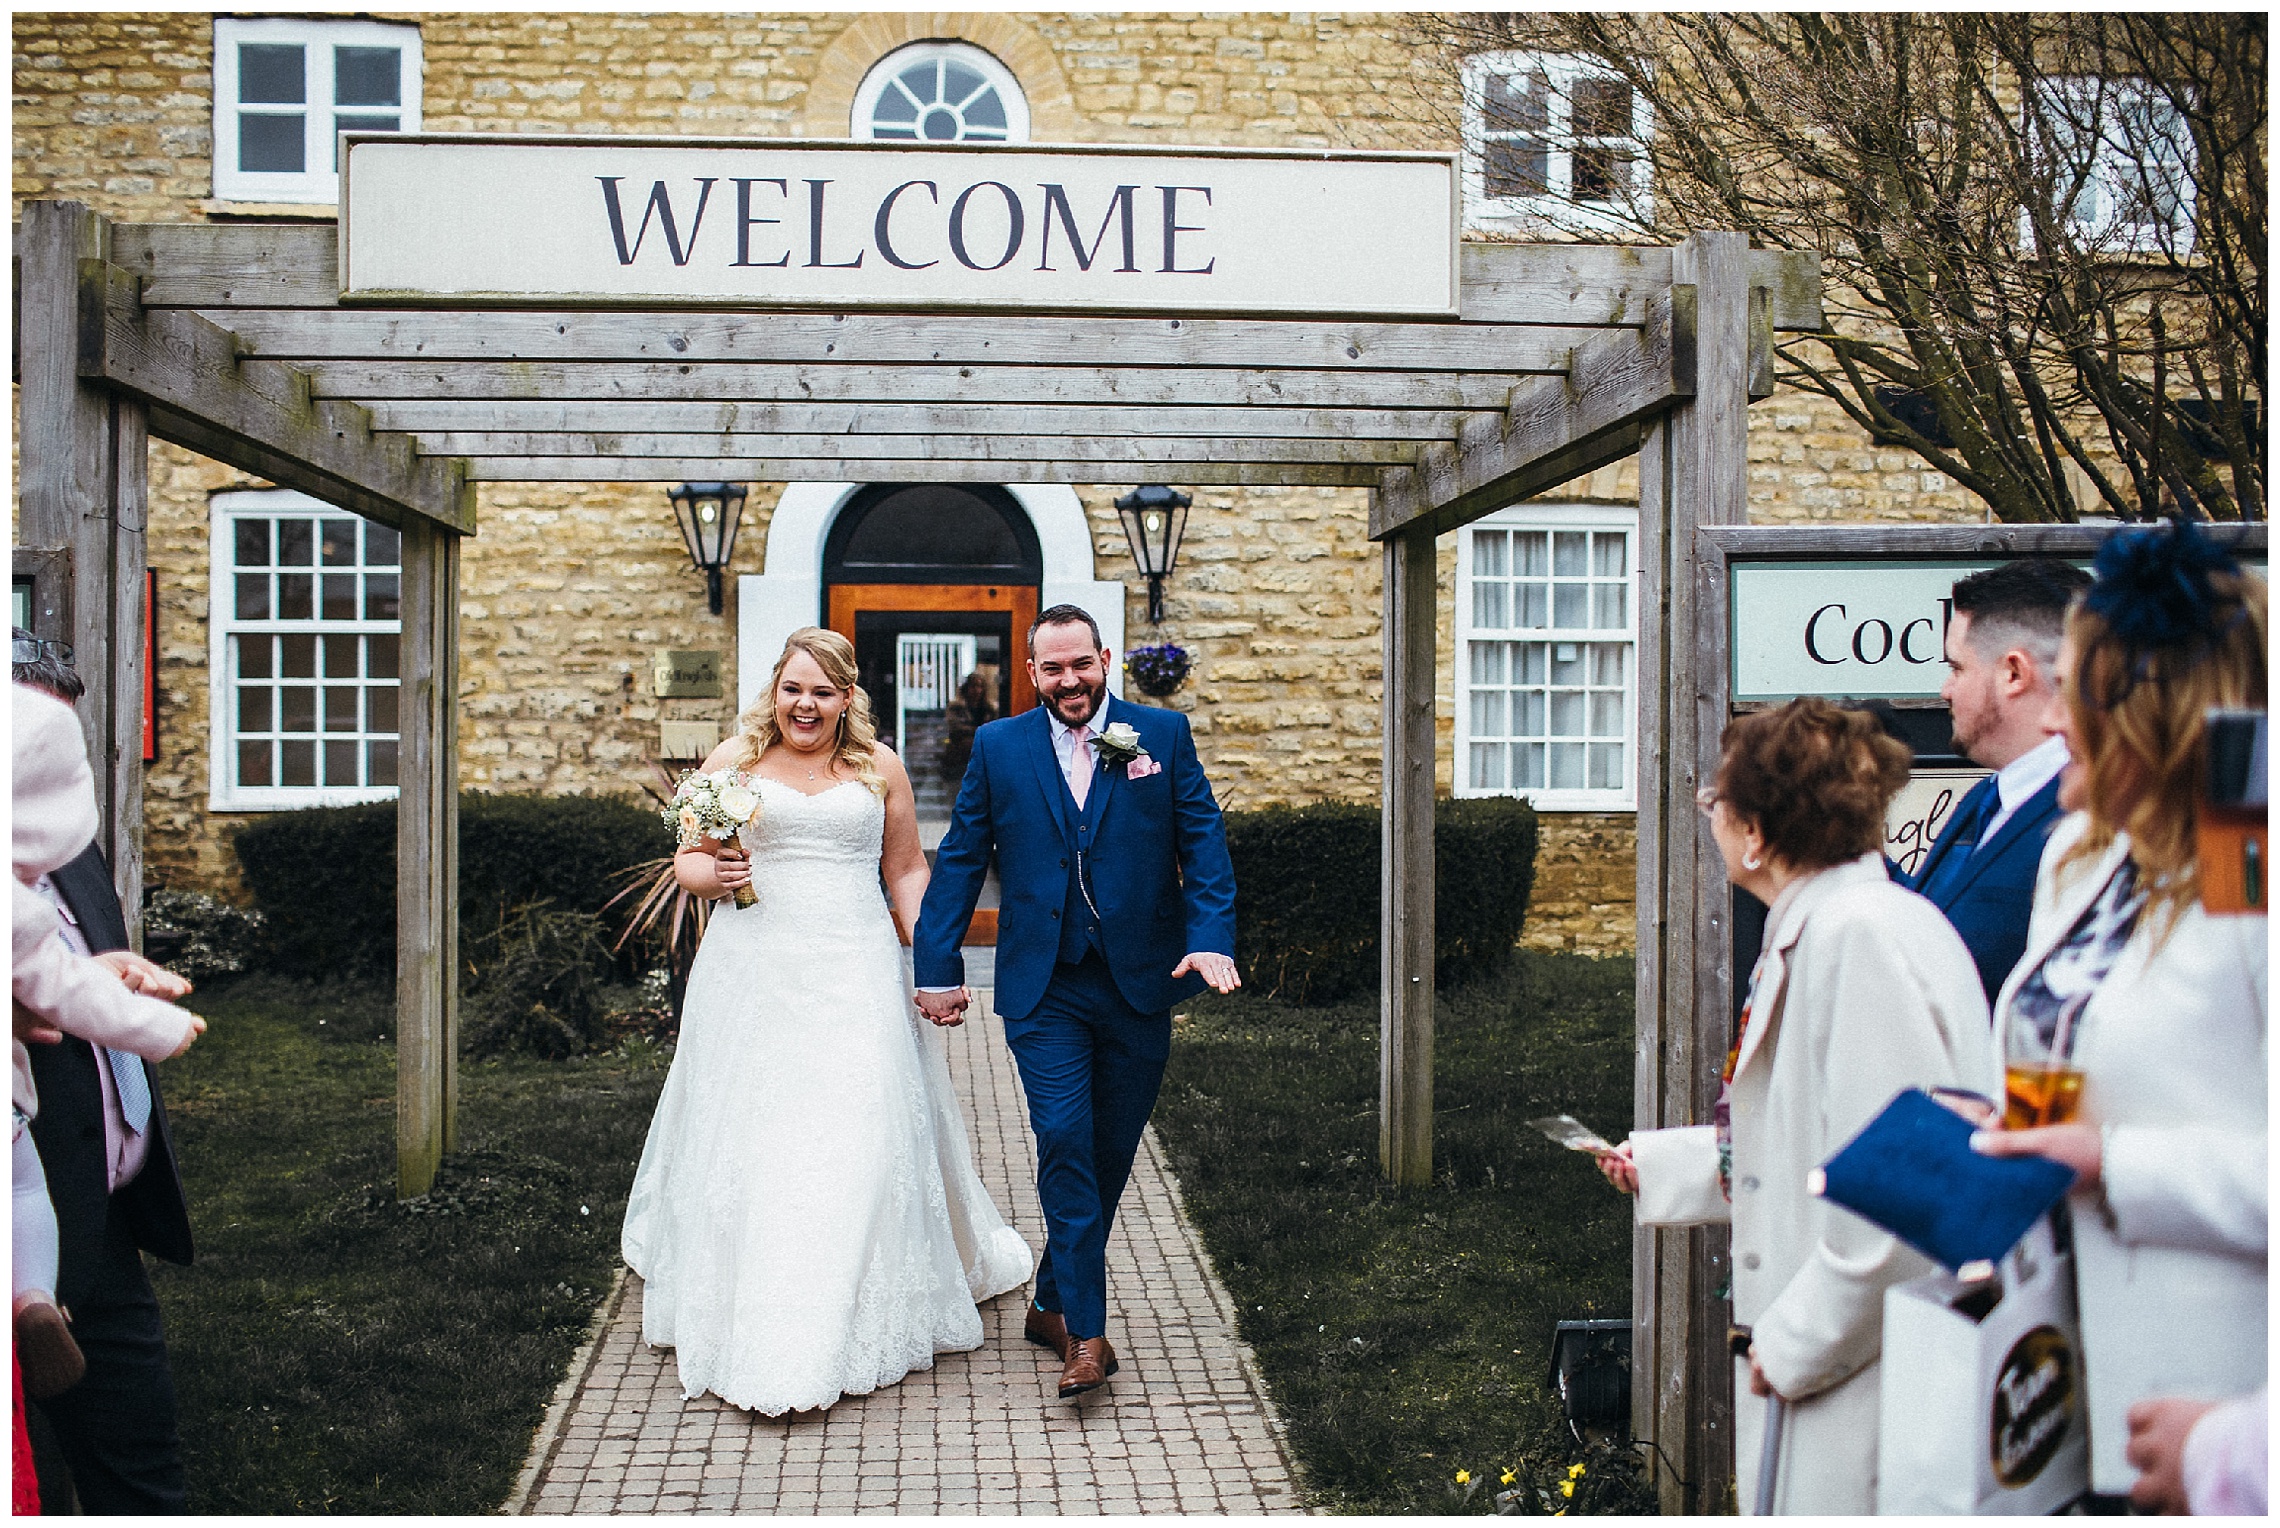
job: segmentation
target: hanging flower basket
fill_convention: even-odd
[[[1168,697],[1177,691],[1187,678],[1191,668],[1191,655],[1175,643],[1165,642],[1135,647],[1125,655],[1126,672],[1145,695],[1160,699]]]

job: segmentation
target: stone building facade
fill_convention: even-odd
[[[995,13],[707,15],[703,13],[372,13],[365,20],[416,28],[418,126],[425,131],[845,138],[880,61],[907,47],[953,39],[985,54],[1014,82],[1031,141],[1351,148],[1413,147],[1457,85],[1430,72],[1396,16]],[[631,793],[668,720],[731,726],[738,680],[739,579],[716,618],[687,562],[661,485],[485,484],[463,568],[462,781],[472,789]],[[1192,715],[1202,756],[1226,806],[1374,798],[1378,790],[1380,567],[1360,489],[1199,489],[1158,635],[1190,647],[1196,670],[1172,703]],[[14,15],[14,198],[75,198],[122,222],[330,220],[329,205],[218,195],[216,16],[204,13],[53,12]],[[217,508],[264,484],[173,446],[151,447],[150,563],[158,570],[159,756],[147,775],[148,876],[157,883],[232,889],[231,831],[244,817],[216,789],[215,657]],[[1905,452],[1875,447],[1826,401],[1786,392],[1752,411],[1751,518],[1764,521],[1978,520],[1979,502]],[[1630,947],[1633,836],[1625,811],[1547,811],[1531,943],[1604,952]],[[1127,643],[1143,639],[1145,602],[1112,501],[1132,483],[1078,490],[1096,580],[1123,584]],[[657,649],[720,650],[727,700],[659,700],[648,682]],[[1443,787],[1456,785],[1458,554],[1452,537],[1443,547]],[[733,573],[768,576],[771,520],[785,485],[752,484]],[[1635,474],[1629,465],[1603,470],[1557,495],[1560,505],[1636,506]]]

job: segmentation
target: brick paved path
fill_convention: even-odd
[[[1212,1273],[1151,1132],[1144,1144],[1109,1247],[1111,1330],[1123,1367],[1108,1387],[1069,1403],[1055,1398],[1052,1355],[1021,1340],[1024,1291],[1013,1291],[984,1307],[985,1345],[973,1353],[939,1355],[935,1366],[867,1397],[847,1397],[824,1413],[770,1419],[740,1412],[709,1396],[683,1403],[670,1353],[641,1343],[640,1279],[626,1273],[553,1403],[507,1511],[531,1513],[722,1511],[778,1513],[1251,1513],[1298,1510],[1297,1491],[1262,1384],[1234,1329],[1231,1301]],[[947,1032],[951,1066],[976,1136],[976,1163],[996,1202],[1034,1247],[1043,1241],[1020,1081],[995,1017]]]

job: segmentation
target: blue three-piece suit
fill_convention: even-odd
[[[1982,828],[1998,809],[1997,780],[1991,775],[1978,782],[1958,804],[1914,875],[1895,875],[1895,880],[1933,901],[1961,935],[1977,967],[1990,1005],[2024,952],[2036,880],[2044,845],[2062,813],[2056,803],[2061,781],[2054,778],[2026,800],[1987,839]]]
[[[1044,707],[981,727],[936,861],[913,942],[915,981],[922,987],[960,986],[964,969],[960,947],[994,851],[1001,888],[994,999],[1023,1078],[1038,1154],[1039,1192],[1048,1234],[1033,1293],[1040,1308],[1061,1311],[1072,1339],[1105,1334],[1105,1242],[1168,1059],[1171,1005],[1204,989],[1201,977],[1172,978],[1171,971],[1191,951],[1233,955],[1235,885],[1219,810],[1196,755],[1186,716],[1107,697],[1090,724],[1098,731],[1122,722],[1136,729],[1145,760],[1138,769],[1102,758],[1080,810],[1060,769]]]

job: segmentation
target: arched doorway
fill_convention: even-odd
[[[1036,533],[1022,509],[1003,489],[988,485],[883,484],[860,489],[841,510],[826,536],[822,561],[827,625],[852,641],[881,735],[891,740],[911,776],[924,839],[930,848],[944,831],[978,726],[1029,708],[1035,699],[1020,643],[1038,609],[1044,562]]]

